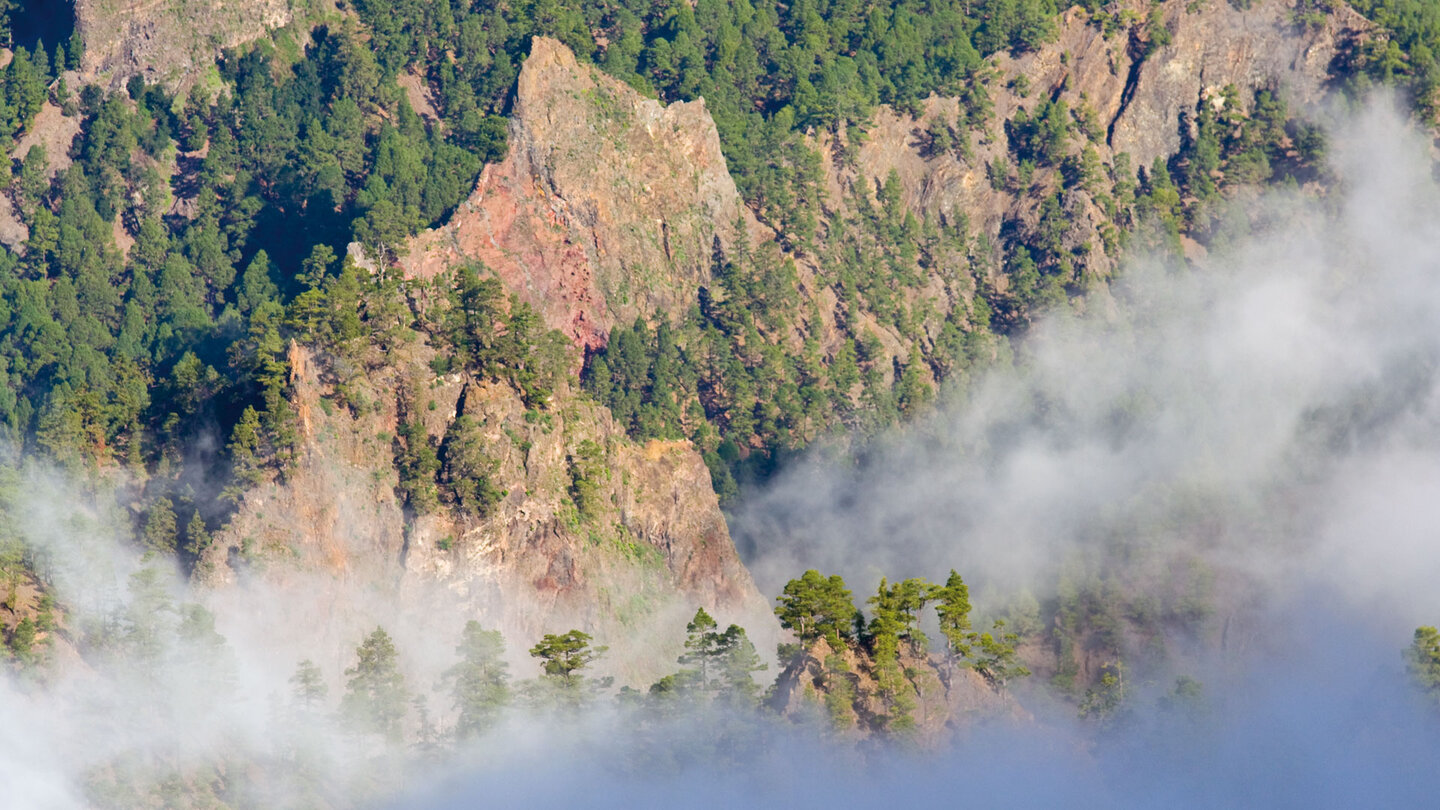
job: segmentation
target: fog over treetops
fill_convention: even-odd
[[[1209,254],[1191,270],[1135,261],[1107,303],[1050,315],[1032,330],[1014,365],[944,394],[933,415],[869,442],[857,456],[819,449],[735,505],[730,522],[763,593],[773,594],[805,568],[843,575],[862,601],[881,576],[942,578],[954,567],[972,584],[978,616],[1065,626],[1067,608],[1087,588],[1129,588],[1117,626],[1091,661],[1078,646],[1098,644],[1093,633],[1008,691],[1020,712],[965,725],[940,749],[831,733],[820,723],[713,705],[665,714],[637,700],[597,695],[573,714],[518,700],[485,735],[450,748],[436,742],[453,717],[442,675],[452,666],[459,623],[323,577],[201,591],[131,549],[106,508],[86,506],[85,490],[32,459],[14,473],[25,495],[10,504],[28,543],[37,548],[74,627],[113,622],[127,640],[85,661],[64,661],[48,684],[8,675],[0,687],[0,807],[87,807],[97,784],[126,785],[124,774],[168,773],[177,796],[204,790],[205,779],[245,783],[229,800],[257,806],[867,806],[882,802],[976,802],[1004,806],[1423,806],[1439,787],[1440,720],[1410,682],[1400,653],[1415,626],[1440,621],[1440,431],[1440,196],[1426,142],[1383,100],[1330,127],[1331,191],[1317,197],[1280,193],[1239,202]],[[377,623],[388,627],[411,693],[428,696],[429,731],[412,715],[400,740],[356,732],[334,718],[355,646]],[[1056,684],[1067,656],[1087,667],[1126,662],[1124,700],[1100,719],[1081,719]],[[294,698],[297,662],[316,660],[329,693],[303,705]],[[527,639],[507,637],[505,657],[516,680],[536,675]],[[311,623],[323,603],[337,625]],[[206,606],[214,627],[185,605]],[[1182,675],[1199,690],[1174,689]],[[766,683],[785,663],[771,659]]]
[[[1440,472],[1434,454],[1436,364],[1440,357],[1437,192],[1425,142],[1386,101],[1335,124],[1330,134],[1333,189],[1321,195],[1275,193],[1233,205],[1208,255],[1186,270],[1138,259],[1114,287],[1114,303],[1090,301],[1090,313],[1054,312],[1029,335],[1012,370],[993,373],[915,428],[876,443],[859,464],[837,469],[821,455],[748,500],[734,521],[762,590],[774,591],[796,566],[833,570],[858,579],[925,573],[953,565],[1000,590],[1036,586],[1077,556],[1131,552],[1200,554],[1210,565],[1253,579],[1256,592],[1277,600],[1321,586],[1365,616],[1403,626],[1440,611],[1440,592],[1426,586],[1440,559],[1433,537],[1440,514],[1426,503]]]

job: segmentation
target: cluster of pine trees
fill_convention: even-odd
[[[545,636],[528,650],[541,669],[538,678],[512,683],[501,633],[468,621],[455,650],[458,659],[434,686],[452,701],[439,714],[450,719],[441,725],[426,704],[427,687],[408,684],[397,640],[378,627],[358,644],[339,702],[331,706],[325,675],[311,659],[300,662],[291,679],[293,709],[313,718],[329,716],[343,728],[396,741],[409,740],[429,744],[473,738],[495,726],[512,706],[542,711],[579,711],[610,693],[623,706],[670,716],[707,707],[746,712],[774,703],[774,687],[764,694],[754,676],[768,669],[742,626],[732,624],[722,629],[702,607],[686,626],[680,669],[659,679],[643,692],[627,686],[613,693],[613,678],[589,675],[608,650],[579,629]],[[919,626],[922,611],[933,603],[945,645],[939,660],[946,668],[972,668],[997,690],[1029,672],[1016,658],[1016,637],[999,620],[992,631],[978,632],[971,627],[969,590],[953,570],[942,586],[911,578],[892,585],[883,580],[869,603],[870,618],[856,608],[842,578],[810,571],[786,584],[774,612],[797,642],[780,645],[781,679],[816,655],[826,656],[827,672],[838,672],[847,649],[879,686],[875,696],[845,690],[842,679],[830,677],[831,687],[820,697],[839,727],[850,723],[842,713],[874,696],[884,701],[886,714],[865,713],[868,732],[900,734],[913,729],[914,692],[904,671],[931,658],[930,643]],[[173,602],[158,568],[151,566],[130,576],[128,601],[109,615],[81,616],[67,634],[97,667],[169,676],[176,669],[217,691],[206,700],[220,699],[236,686],[233,654],[215,628],[215,617],[199,604]],[[48,607],[40,617],[11,628],[5,640],[18,670],[44,681],[49,637],[37,641],[37,634],[54,631],[54,618]],[[14,601],[16,562],[9,551],[0,556],[0,574]]]
[[[589,672],[609,648],[592,644],[592,636],[578,630],[546,635],[528,651],[541,668],[538,677],[516,683],[510,675],[502,635],[473,621],[467,622],[456,650],[458,661],[443,673],[438,685],[451,701],[447,714],[454,719],[442,728],[432,719],[423,694],[413,694],[402,671],[402,659],[391,636],[379,627],[356,648],[354,665],[345,671],[345,689],[335,716],[344,727],[357,732],[377,734],[397,743],[409,736],[423,746],[446,740],[458,743],[481,736],[501,722],[507,711],[518,708],[539,712],[577,712],[590,707],[612,689],[613,677],[592,677]],[[742,628],[732,625],[722,631],[702,608],[686,628],[685,652],[677,659],[684,668],[659,680],[644,694],[625,686],[616,698],[628,707],[678,707],[681,701],[720,701],[736,710],[755,707],[759,689],[752,675],[766,668]],[[318,710],[325,703],[329,690],[318,667],[309,660],[301,662],[291,680],[294,702],[308,711]]]
[[[892,584],[882,577],[876,594],[867,600],[872,612],[869,619],[854,606],[850,592],[838,575],[825,576],[811,569],[785,586],[775,612],[783,627],[793,632],[799,644],[781,646],[780,656],[793,662],[821,654],[822,677],[826,687],[823,701],[833,723],[846,727],[855,715],[870,732],[899,734],[914,729],[917,687],[913,684],[915,663],[929,658],[930,643],[920,626],[924,609],[933,603],[944,645],[944,661],[951,670],[958,666],[976,670],[996,691],[1003,691],[1007,682],[1030,674],[1017,657],[1018,635],[1006,631],[1004,620],[995,620],[993,630],[981,632],[972,629],[969,588],[953,569],[942,586],[914,577]],[[865,669],[874,685],[873,696],[856,689],[849,675],[852,657]],[[866,699],[878,698],[882,711],[864,709]]]
[[[37,145],[24,158],[10,188],[29,237],[19,249],[3,254],[0,282],[0,421],[7,439],[77,464],[122,460],[165,477],[186,455],[181,445],[203,425],[217,425],[227,437],[240,422],[253,432],[252,408],[265,435],[254,441],[283,459],[286,444],[285,347],[289,338],[334,344],[392,327],[386,312],[361,312],[360,288],[380,281],[348,275],[336,251],[355,238],[384,254],[417,229],[440,219],[468,192],[482,163],[497,153],[460,146],[424,125],[374,71],[373,55],[353,30],[319,29],[305,58],[287,65],[270,47],[235,55],[221,64],[228,92],[214,94],[197,85],[184,99],[136,79],[118,96],[88,85],[74,99],[60,83],[50,83],[51,97],[81,121],[68,169]],[[122,255],[115,240],[134,242]]]
[[[969,590],[954,570],[942,586],[911,578],[892,585],[883,580],[870,601],[870,619],[855,607],[842,578],[810,571],[786,584],[775,611],[783,627],[792,631],[797,643],[781,645],[782,680],[814,654],[824,654],[831,676],[822,700],[838,727],[847,726],[849,712],[871,696],[849,689],[846,680],[836,677],[847,649],[855,653],[873,678],[886,713],[860,712],[868,732],[902,734],[913,729],[914,691],[904,670],[930,658],[930,643],[919,627],[921,612],[933,603],[945,641],[945,666],[972,668],[998,691],[1009,681],[1030,674],[1016,657],[1016,635],[1004,631],[1004,621],[996,621],[993,631],[977,632],[971,628]],[[358,646],[336,717],[350,728],[399,741],[411,728],[422,741],[470,739],[495,726],[512,705],[543,711],[574,711],[590,705],[611,689],[613,679],[590,677],[587,672],[608,650],[579,630],[546,635],[528,651],[542,670],[537,678],[514,685],[509,674],[503,636],[470,620],[455,651],[460,660],[440,680],[452,702],[453,724],[441,733],[420,697],[413,696],[405,681],[400,654],[388,632],[379,627]],[[614,695],[622,706],[669,715],[711,707],[750,711],[774,704],[775,686],[763,695],[754,677],[767,668],[742,627],[732,624],[724,629],[701,607],[687,625],[680,670],[659,679],[643,692],[627,686]],[[301,663],[292,679],[295,703],[310,709],[323,703],[329,691],[317,666],[308,660]]]

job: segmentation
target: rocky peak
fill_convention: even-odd
[[[482,262],[543,315],[547,323],[586,347],[602,345],[612,325],[662,312],[677,315],[694,302],[698,288],[708,280],[715,237],[727,243],[743,208],[723,157],[716,128],[701,100],[664,105],[579,61],[562,43],[537,36],[519,77],[510,123],[508,156],[501,164],[486,166],[474,194],[458,208],[450,222],[417,238],[401,264],[408,276],[429,277],[468,260]]]

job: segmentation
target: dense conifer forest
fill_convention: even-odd
[[[1205,234],[1214,200],[1228,185],[1309,180],[1324,143],[1269,92],[1222,108],[1202,104],[1195,136],[1170,161],[1146,167],[1101,164],[1087,144],[1104,136],[1092,114],[1037,98],[1010,121],[994,121],[985,58],[999,51],[1024,52],[1054,35],[1057,8],[1043,2],[840,4],[484,4],[366,0],[302,37],[288,29],[221,59],[215,84],[196,84],[180,96],[135,78],[120,92],[66,85],[62,72],[79,65],[81,40],[20,46],[4,71],[1,144],[9,153],[48,99],[81,124],[65,170],[47,175],[56,160],[39,144],[0,171],[29,238],[4,256],[1,420],[9,442],[72,463],[122,463],[164,478],[186,463],[261,465],[282,468],[292,432],[284,395],[284,346],[291,337],[333,346],[424,326],[398,310],[397,280],[355,271],[342,259],[351,240],[384,257],[403,249],[408,236],[444,220],[471,189],[481,166],[504,156],[506,103],[532,35],[553,35],[615,77],[665,101],[706,98],[736,183],[757,215],[781,235],[779,244],[743,245],[715,257],[711,295],[681,322],[626,325],[586,366],[585,386],[639,437],[688,436],[705,450],[721,495],[733,498],[737,481],[765,475],[780,457],[839,427],[874,431],[925,405],[935,385],[1002,358],[1031,310],[1085,294],[1087,281],[1061,243],[1064,192],[1085,188],[1109,214],[1117,256],[1134,237],[1178,247],[1180,234]],[[995,166],[994,181],[1034,198],[1040,222],[1003,234],[998,254],[959,219],[924,222],[900,206],[898,180],[855,200],[852,214],[819,205],[819,159],[806,133],[863,127],[878,104],[914,112],[931,93],[961,97],[961,119],[929,135],[934,149],[965,151],[972,138],[1003,128],[1014,166]],[[1365,4],[1363,10],[1396,32],[1380,53],[1355,53],[1351,82],[1396,81],[1428,99],[1434,59],[1425,14],[1405,5]],[[822,352],[813,314],[799,309],[794,267],[781,247],[817,262],[851,326],[839,351]],[[931,313],[904,292],[965,264],[982,286],[971,304]],[[909,356],[883,368],[876,336],[858,326],[861,311],[911,337]],[[406,72],[420,73],[433,90],[441,125],[422,122],[395,82]],[[214,421],[231,449],[185,460],[179,446],[200,421]],[[484,363],[519,368],[528,349],[513,340]],[[985,266],[997,254],[1010,283],[1003,294],[984,287]],[[169,212],[176,195],[194,199],[193,211]],[[1086,9],[1101,26],[1107,11]],[[1055,180],[1031,180],[1049,167]]]

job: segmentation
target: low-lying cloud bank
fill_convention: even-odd
[[[1300,645],[1224,682],[1211,684],[1202,702],[1185,708],[1137,706],[1132,718],[1101,735],[1073,718],[1054,716],[1032,723],[988,725],[971,729],[946,750],[922,752],[893,747],[856,749],[800,729],[757,723],[750,732],[753,744],[729,759],[709,755],[713,726],[682,722],[650,734],[594,728],[554,730],[471,762],[461,771],[390,806],[450,810],[485,804],[495,806],[649,808],[952,806],[1143,808],[1426,806],[1440,788],[1440,773],[1432,766],[1440,743],[1440,723],[1408,686],[1393,647],[1338,615],[1322,613],[1296,619],[1297,635],[1310,640],[1334,633],[1337,643]]]
[[[1116,292],[1123,319],[1059,314],[1037,327],[1016,369],[985,376],[923,424],[875,443],[860,463],[841,467],[820,454],[749,497],[734,521],[763,593],[810,567],[845,575],[861,600],[881,575],[942,577],[953,566],[975,585],[981,608],[995,613],[1020,588],[1047,600],[1067,572],[1122,568],[1135,581],[1193,564],[1215,573],[1210,631],[1185,650],[1185,668],[1204,682],[1203,697],[1184,705],[1161,703],[1169,682],[1136,682],[1129,717],[1100,732],[1034,688],[1027,704],[1036,720],[966,728],[948,750],[923,752],[835,741],[816,729],[726,714],[666,720],[614,707],[563,722],[518,712],[477,744],[440,757],[413,743],[390,745],[348,733],[331,718],[361,634],[383,622],[395,637],[408,681],[443,728],[452,718],[438,677],[451,663],[462,617],[425,616],[376,593],[296,575],[285,589],[250,582],[216,593],[192,593],[166,570],[146,584],[131,577],[148,566],[107,528],[118,516],[75,510],[82,498],[57,477],[29,471],[24,526],[76,627],[111,621],[118,652],[63,662],[50,684],[0,680],[0,807],[85,807],[100,785],[123,807],[126,772],[174,771],[178,795],[214,791],[234,806],[619,807],[868,806],[895,801],[1032,807],[1423,806],[1440,792],[1440,720],[1410,690],[1398,653],[1414,626],[1440,621],[1440,247],[1440,196],[1424,141],[1384,102],[1331,132],[1336,190],[1318,201],[1280,196],[1246,208],[1254,216],[1195,272],[1136,266]],[[145,646],[146,599],[207,605],[225,642],[183,623],[183,609],[155,612],[158,646]],[[290,679],[302,657],[317,661],[331,690],[323,712],[297,709]],[[522,652],[534,639],[508,639],[514,675],[533,674]]]
[[[1392,630],[1440,617],[1440,591],[1427,583],[1440,566],[1440,397],[1440,196],[1424,139],[1383,100],[1331,131],[1331,161],[1340,183],[1323,198],[1277,195],[1239,207],[1222,243],[1192,271],[1140,262],[1114,287],[1120,316],[1062,314],[1039,325],[1019,352],[1016,368],[987,375],[923,425],[872,443],[861,461],[845,468],[819,456],[747,500],[733,523],[762,591],[773,591],[799,568],[814,567],[843,574],[863,591],[881,576],[938,575],[953,566],[991,591],[1045,587],[1069,557],[1143,544],[1200,553],[1208,563],[1245,574],[1268,597],[1322,584],[1357,608],[1393,620]]]

